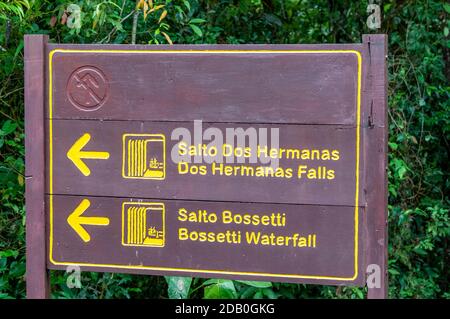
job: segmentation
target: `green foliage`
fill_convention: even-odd
[[[46,33],[54,43],[131,43],[135,34],[137,44],[198,43],[343,43],[360,42],[362,34],[371,32],[366,26],[368,1],[332,0],[125,0],[2,0],[0,4],[0,292],[0,298],[21,298],[25,296],[24,165],[23,80],[23,35],[27,33]],[[389,222],[389,254],[390,298],[450,298],[449,248],[450,226],[449,136],[450,132],[449,85],[449,5],[440,0],[384,0],[381,32],[389,34]],[[143,276],[119,274],[81,273],[81,288],[69,289],[66,284],[67,274],[61,271],[52,271],[53,298],[332,298],[363,298],[366,292],[363,288],[318,286],[277,283],[174,277]]]
[[[448,159],[449,154],[450,114],[448,77],[445,73],[446,63],[444,55],[449,46],[448,39],[443,37],[443,29],[448,26],[442,4],[437,2],[417,3],[397,8],[388,7],[386,15],[394,17],[387,26],[390,37],[391,54],[389,58],[390,83],[389,90],[390,147],[389,160],[389,204],[390,219],[389,272],[392,284],[390,290],[391,295],[399,297],[430,298],[443,295],[448,288],[449,272],[449,254],[448,239],[450,234],[449,197],[450,192]]]
[[[166,278],[165,276],[168,286],[168,297],[171,299],[184,299],[188,298],[191,285],[192,281],[192,278],[188,277],[183,277],[167,276]]]
[[[204,288],[204,299],[237,299],[237,292],[234,284],[232,280],[216,279],[211,279],[203,282]]]
[[[281,295],[277,293],[272,289],[272,283],[268,282],[244,281],[236,280],[235,283],[239,292],[241,299],[246,299],[250,298],[255,299],[264,299],[262,298],[276,299]]]
[[[24,15],[24,10],[29,9],[30,5],[28,0],[6,0],[2,2],[0,2],[0,20],[7,20],[10,15],[13,15],[23,19]]]

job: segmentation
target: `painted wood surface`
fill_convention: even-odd
[[[34,220],[27,244],[39,257],[31,264],[42,276],[42,254],[46,254],[47,268],[60,269],[77,264],[86,270],[152,274],[172,274],[209,277],[341,285],[365,285],[367,265],[378,264],[383,275],[380,288],[369,290],[369,298],[386,297],[386,202],[386,43],[383,35],[370,35],[360,44],[336,45],[203,45],[151,46],[42,44],[42,53],[33,51],[25,64],[29,80],[27,87],[27,119],[27,153],[38,159],[27,162],[27,190],[37,181],[38,188],[27,192],[27,201],[34,204],[27,209],[27,219]],[[253,155],[266,146],[281,155],[272,172],[261,174],[269,165],[251,156],[222,156],[223,163],[211,163],[211,155],[190,157],[193,163],[178,163],[173,155],[180,155],[180,130],[191,134],[191,145],[207,146],[211,141],[213,132],[226,135],[227,130],[243,130],[248,151]],[[247,136],[256,131],[279,132],[279,145],[273,144],[271,139],[250,145]],[[222,221],[224,210],[248,216],[249,224]],[[266,215],[284,216],[285,225],[252,224]],[[218,215],[215,222],[181,220],[184,212],[198,212],[190,217]],[[245,243],[248,233],[269,235],[267,245]],[[30,237],[41,239],[46,230],[47,252],[33,248]],[[293,247],[286,243],[286,237],[293,244],[293,235],[306,241],[306,247]],[[241,243],[229,242],[226,232],[240,233]],[[38,211],[43,209],[44,193],[47,225],[43,226]],[[233,152],[238,140],[223,140]],[[205,233],[202,241],[187,234]],[[202,121],[199,138],[198,133],[198,120]],[[39,98],[31,103],[30,94]]]
[[[46,249],[47,238],[45,225],[46,221],[46,216],[44,204],[45,184],[45,162],[44,153],[45,143],[44,138],[45,78],[45,47],[49,37],[41,35],[29,35],[24,38],[25,56],[25,137],[26,190],[25,194],[26,216],[26,280],[27,298],[36,299],[47,298],[49,294],[49,280],[46,267],[47,254]]]
[[[344,206],[329,206],[193,201],[134,198],[90,197],[52,195],[53,207],[50,229],[53,243],[50,247],[50,268],[64,269],[67,264],[78,264],[83,269],[87,266],[107,270],[126,271],[145,274],[165,274],[223,278],[237,278],[251,280],[268,280],[284,282],[320,282],[339,285],[364,283],[364,271],[359,251],[363,247],[356,233],[361,231],[363,210]],[[85,223],[91,218],[104,218],[109,221],[103,225],[82,224],[89,236],[88,241],[66,221],[81,209]],[[159,232],[158,239],[144,230],[153,227]]]

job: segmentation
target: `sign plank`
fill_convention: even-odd
[[[125,120],[191,121],[200,119],[204,121],[217,122],[340,124],[357,124],[356,107],[358,96],[361,62],[360,47],[325,49],[317,47],[309,49],[296,46],[283,50],[275,46],[267,46],[263,49],[241,46],[228,49],[213,46],[194,50],[177,46],[164,50],[138,50],[90,47],[86,50],[62,47],[49,50],[50,72],[56,77],[52,84],[55,106],[51,117],[57,119],[85,118]],[[93,96],[84,97],[84,89],[76,87],[76,78],[81,78],[87,74],[100,84],[95,98],[102,103],[93,102],[87,106]]]
[[[198,275],[221,278],[225,277],[294,282],[301,282],[317,280],[340,284],[344,282],[362,283],[361,262],[358,258],[361,247],[358,234],[360,230],[361,209],[347,206],[322,206],[225,202],[189,201],[131,198],[90,197],[51,195],[46,198],[52,201],[50,215],[50,267],[60,269],[69,264],[130,270],[136,273]]]
[[[67,120],[53,120],[52,125],[51,154],[52,165],[49,169],[49,175],[54,176],[51,180],[52,194],[88,194],[96,196],[130,196],[173,199],[213,200],[335,205],[355,205],[357,183],[359,188],[360,173],[356,167],[357,161],[362,162],[358,151],[360,146],[356,144],[356,128],[347,126],[317,125],[238,125],[218,123],[203,123],[204,129],[196,128],[193,123],[177,122],[96,121]],[[268,137],[274,128],[279,132],[279,145],[274,147],[272,143],[258,140],[243,147],[238,147],[235,139],[222,142],[220,147],[209,146],[209,141],[193,142],[195,129],[201,135],[212,126],[225,137],[230,130],[234,132],[240,129],[257,138],[259,132],[266,130]],[[161,176],[146,176],[150,170],[149,161],[141,166],[143,158],[153,156],[161,163]],[[190,146],[179,143],[179,136],[170,135],[180,129],[191,132],[192,142]],[[172,154],[187,154],[189,162],[177,163],[172,160]],[[90,136],[79,155],[73,154],[79,147],[84,136]],[[277,168],[270,169],[264,160],[279,160]],[[149,145],[136,145],[140,141]],[[194,163],[198,156],[199,163]],[[254,158],[257,163],[250,163]]]

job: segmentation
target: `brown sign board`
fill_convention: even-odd
[[[386,245],[386,37],[381,35],[365,36],[362,44],[322,45],[249,45],[229,46],[215,45],[167,46],[87,45],[48,44],[43,36],[28,36],[26,40],[27,176],[28,273],[35,274],[37,268],[60,269],[76,264],[85,270],[147,274],[191,276],[320,284],[364,286],[368,265],[376,264],[381,270],[380,287],[369,290],[373,297],[385,297]],[[33,275],[35,285],[47,285],[45,276]],[[38,248],[36,243],[45,243],[44,250]]]

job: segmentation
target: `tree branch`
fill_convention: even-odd
[[[139,2],[139,0],[136,0],[136,8],[133,15],[132,35],[132,41],[131,41],[133,45],[136,44],[136,37],[137,27],[138,17],[140,10],[137,9],[137,6]]]

